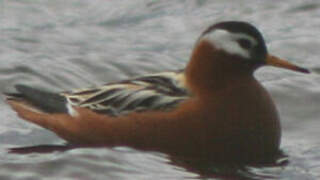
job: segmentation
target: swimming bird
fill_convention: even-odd
[[[18,114],[22,118],[52,131],[70,143],[74,144],[98,146],[127,146],[139,149],[157,151],[184,157],[197,157],[219,162],[262,162],[273,156],[279,152],[281,133],[280,119],[275,104],[267,91],[256,79],[253,74],[259,68],[267,65],[284,68],[303,73],[310,73],[307,69],[295,65],[268,53],[263,36],[254,26],[246,22],[236,21],[224,21],[211,26],[202,33],[196,42],[189,61],[185,68],[181,70],[145,75],[118,82],[108,83],[99,87],[57,93],[46,91],[25,85],[15,85],[17,93],[6,93],[7,101]]]

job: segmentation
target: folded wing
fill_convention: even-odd
[[[182,70],[174,72],[167,72],[152,74],[114,83],[109,83],[98,87],[71,91],[59,93],[55,93],[49,92],[24,85],[16,85],[17,93],[6,94],[8,99],[22,103],[33,110],[48,113],[67,113],[71,114],[72,107],[81,107],[90,109],[95,112],[112,116],[118,116],[127,114],[131,112],[141,112],[155,110],[168,111],[176,106],[181,102],[188,98],[190,95],[185,85],[185,81],[184,72]]]
[[[115,83],[109,83],[99,87],[79,90],[61,93],[72,106],[78,106],[88,108],[96,112],[114,116],[123,115],[132,112],[140,112],[152,110],[159,110],[163,111],[170,110],[184,100],[189,97],[189,93],[185,86],[184,79],[184,75],[183,71],[178,71],[176,72],[169,72],[147,75]]]

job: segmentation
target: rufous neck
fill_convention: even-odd
[[[246,83],[254,80],[253,74],[254,68],[243,62],[243,60],[236,57],[220,51],[216,49],[208,42],[204,41],[197,44],[193,51],[190,61],[186,68],[186,78],[187,84],[192,92],[198,95],[205,94],[226,88],[228,88],[230,85]]]

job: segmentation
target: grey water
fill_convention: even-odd
[[[320,179],[320,30],[320,2],[316,0],[257,1],[253,0],[224,1],[216,0],[138,0],[134,1],[80,0],[35,0],[31,1],[11,0],[0,0],[0,92],[14,91],[14,84],[26,84],[55,91],[60,91],[92,86],[143,74],[183,68],[187,62],[196,39],[205,28],[214,23],[225,20],[238,20],[251,22],[259,28],[264,35],[270,53],[310,69],[312,73],[307,75],[269,67],[259,70],[255,75],[270,92],[278,108],[281,117],[283,133],[281,148],[288,156],[289,163],[285,166],[257,167],[247,167],[245,171],[232,176],[226,175],[207,174],[173,163],[168,155],[155,152],[145,152],[125,147],[111,148],[80,148],[62,152],[17,154],[8,153],[7,148],[51,144],[61,144],[65,142],[52,133],[22,120],[9,107],[1,97],[0,104],[0,179],[291,179]]]

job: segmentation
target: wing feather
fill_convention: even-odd
[[[190,94],[185,85],[185,81],[184,72],[180,70],[176,72],[167,72],[143,76],[115,83],[109,83],[102,86],[101,87],[85,89],[61,93],[72,106],[78,106],[88,108],[96,112],[109,115],[116,116],[123,115],[132,112],[140,112],[154,110],[169,110],[176,106],[190,96]]]

